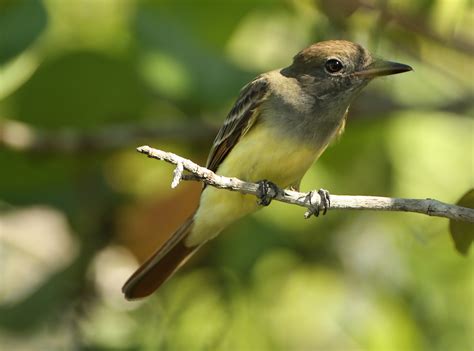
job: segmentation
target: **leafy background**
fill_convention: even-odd
[[[399,197],[431,197],[454,204],[473,183],[473,6],[469,0],[372,0],[264,0],[202,1],[76,0],[2,0],[0,6],[0,343],[5,349],[20,350],[474,350],[473,257],[457,255],[449,238],[447,220],[413,214],[332,211],[323,218],[304,220],[302,209],[276,203],[238,223],[208,245],[153,297],[139,302],[125,302],[119,290],[127,277],[196,207],[200,185],[187,183],[170,190],[172,167],[149,160],[133,151],[135,147],[145,143],[186,156],[203,164],[215,132],[242,86],[258,73],[287,65],[297,51],[315,41],[338,38],[357,41],[383,57],[412,65],[414,72],[373,82],[353,106],[345,135],[325,153],[304,179],[302,189],[324,187],[338,194],[366,194]]]

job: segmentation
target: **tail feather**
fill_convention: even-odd
[[[131,300],[145,297],[151,294],[163,284],[179,267],[185,263],[200,246],[192,247],[187,247],[183,242],[192,229],[193,223],[193,218],[191,217],[177,230],[165,244],[161,247],[146,261],[138,268],[123,286],[122,291],[125,295],[126,299]]]

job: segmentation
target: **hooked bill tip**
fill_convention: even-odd
[[[395,62],[387,61],[376,61],[364,69],[360,71],[354,73],[354,75],[363,77],[372,78],[402,73],[414,70],[412,67],[408,65]]]

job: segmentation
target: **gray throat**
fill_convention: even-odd
[[[284,137],[293,137],[297,141],[306,143],[318,149],[327,146],[337,134],[341,127],[344,121],[345,115],[351,101],[350,96],[340,96],[336,98],[333,96],[319,96],[314,94],[308,93],[308,87],[303,87],[296,79],[292,78],[284,77],[286,82],[281,82],[281,78],[274,84],[272,84],[271,95],[262,105],[262,109],[268,113],[263,113],[263,122],[268,123],[269,127],[274,127],[277,134],[281,134]],[[269,111],[273,111],[269,117]],[[276,82],[272,79],[272,83]]]

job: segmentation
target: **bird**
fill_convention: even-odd
[[[350,105],[364,87],[375,78],[411,71],[411,66],[381,59],[373,55],[361,45],[346,40],[330,40],[315,43],[297,53],[289,66],[261,74],[242,88],[238,97],[217,134],[208,156],[206,167],[220,175],[239,178],[246,181],[259,183],[260,195],[258,200],[252,195],[220,190],[204,184],[197,209],[173,235],[135,271],[121,289],[126,299],[133,300],[149,296],[156,290],[201,247],[239,219],[271,203],[270,190],[274,187],[298,189],[301,181],[306,172],[325,150],[329,144],[343,132]]]

